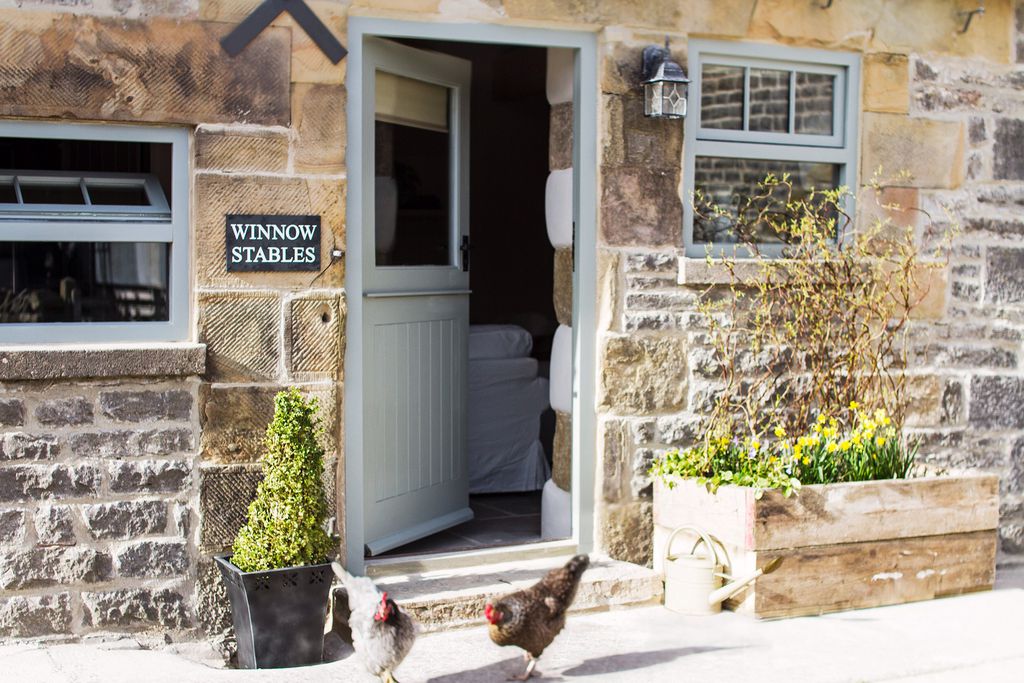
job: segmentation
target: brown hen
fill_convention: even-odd
[[[489,634],[492,641],[501,646],[512,645],[524,650],[529,660],[524,674],[513,678],[524,681],[530,677],[540,656],[565,625],[566,613],[575,596],[580,579],[589,564],[588,555],[576,555],[563,567],[551,571],[537,583],[526,589],[512,593],[486,604],[485,615],[489,623]]]

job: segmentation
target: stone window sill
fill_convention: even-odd
[[[206,366],[206,344],[181,342],[177,343],[83,344],[0,345],[0,381],[165,376],[187,376],[204,374]]]

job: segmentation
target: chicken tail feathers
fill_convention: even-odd
[[[578,580],[589,566],[589,556],[585,554],[575,555],[564,567],[570,572],[574,578]]]
[[[331,566],[333,570],[337,577],[341,580],[343,584],[347,584],[352,577],[337,561],[332,561]]]

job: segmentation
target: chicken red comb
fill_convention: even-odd
[[[381,603],[386,603],[388,599],[388,594],[385,590],[385,592],[382,592]]]

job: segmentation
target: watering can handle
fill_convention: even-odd
[[[714,560],[714,564],[719,565],[721,562],[714,544],[708,534],[702,529],[696,526],[688,525],[684,525],[673,530],[666,545],[665,552],[665,560],[669,559],[671,549],[673,542],[678,534],[685,531],[689,531],[699,536],[699,539],[694,545],[690,552],[691,556],[701,541],[710,551]]]

